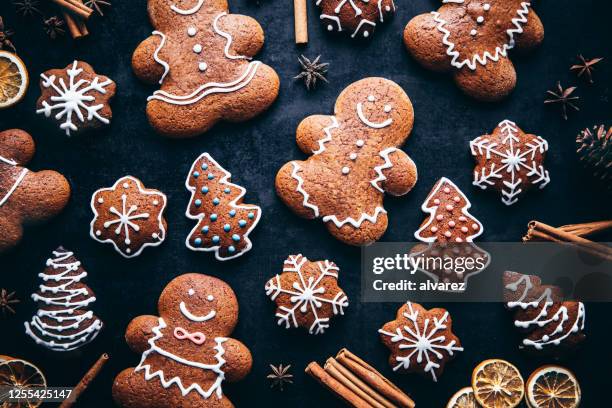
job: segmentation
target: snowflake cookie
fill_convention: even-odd
[[[508,206],[517,202],[519,197],[536,185],[541,189],[549,183],[550,179],[548,171],[544,169],[543,164],[548,145],[547,141],[539,136],[524,133],[515,123],[509,120],[501,121],[491,135],[483,135],[471,141],[470,146],[471,152],[477,164],[474,170],[474,179],[473,184],[483,189],[491,188],[501,192],[501,201]]]
[[[504,294],[504,301],[508,309],[514,311],[514,326],[528,333],[522,342],[521,348],[551,354],[558,354],[562,350],[566,350],[574,347],[585,339],[583,332],[585,325],[585,307],[582,302],[564,299],[561,288],[550,285],[542,285],[541,280],[538,276],[506,271],[503,276]]]
[[[112,187],[99,189],[93,195],[91,201],[91,207],[95,217],[91,222],[90,236],[101,243],[111,243],[122,256],[129,258],[138,256],[145,247],[161,245],[166,236],[167,224],[163,215],[167,202],[166,195],[157,190],[144,188],[141,181],[131,176],[125,176],[117,181]]]
[[[345,32],[349,34],[351,38],[370,38],[378,22],[382,23],[391,18],[395,12],[395,7],[394,0],[317,0],[316,4],[321,10],[320,19],[327,31],[334,32]]]
[[[442,72],[452,72],[455,81],[462,91],[474,98],[486,101],[500,100],[508,95],[516,86],[516,71],[507,51],[515,48],[524,51],[537,47],[544,39],[544,28],[539,18],[531,8],[531,2],[519,0],[443,0],[443,5],[436,11],[415,16],[406,26],[404,32],[404,42],[408,50],[417,61],[427,69]]]
[[[385,193],[397,196],[407,194],[417,182],[417,168],[409,156],[400,149],[410,134],[414,120],[413,108],[410,100],[401,87],[394,82],[383,78],[365,78],[350,85],[344,89],[337,99],[333,116],[313,115],[306,118],[298,126],[296,137],[299,148],[311,157],[303,161],[296,160],[286,163],[278,172],[275,182],[277,194],[297,215],[310,219],[321,218],[332,235],[343,242],[353,245],[365,245],[377,241],[387,229],[388,219],[383,203]]]
[[[441,375],[447,362],[454,357],[455,352],[463,351],[460,341],[452,332],[452,320],[448,312],[444,309],[438,308],[427,310],[420,305],[412,302],[408,302],[398,309],[395,320],[386,323],[379,331],[381,340],[385,346],[391,350],[389,362],[394,371],[416,372],[431,376],[434,381]]]
[[[246,190],[240,186],[230,182],[231,174],[218,164],[208,153],[203,153],[193,164],[186,180],[186,187],[191,193],[191,199],[186,212],[186,217],[198,221],[186,239],[186,246],[193,251],[214,251],[216,259],[223,261],[238,257],[249,251],[252,245],[249,235],[258,223],[261,216],[261,208],[255,205],[241,203]]]
[[[283,273],[269,280],[265,286],[266,294],[277,304],[276,317],[278,317],[278,325],[283,325],[288,329],[292,327],[302,327],[307,328],[310,334],[322,334],[329,326],[329,320],[333,315],[344,315],[344,310],[348,305],[348,299],[346,295],[337,283],[339,269],[334,263],[327,260],[321,261],[311,261],[299,254],[289,256],[284,262]]]
[[[112,113],[109,103],[116,90],[116,84],[109,78],[96,74],[93,68],[87,63],[77,60],[63,69],[53,69],[42,73],[40,83],[41,95],[37,102],[37,113],[41,113],[57,122],[60,128],[69,136],[73,133],[79,133],[88,129],[93,129],[110,124]]]

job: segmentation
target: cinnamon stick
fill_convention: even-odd
[[[306,367],[305,372],[311,376],[346,403],[356,408],[371,408],[373,407],[344,385],[333,377],[327,372],[316,362],[312,362]]]
[[[85,374],[83,377],[75,387],[69,400],[65,400],[58,408],[68,408],[72,407],[77,400],[80,395],[86,390],[90,383],[94,380],[108,360],[110,355],[104,352],[89,370]]]
[[[599,221],[587,223],[565,225],[558,228],[562,230],[579,236],[587,236],[601,232],[612,228],[612,220],[606,220],[604,221]]]
[[[77,0],[51,0],[55,3],[61,7],[65,12],[69,12],[85,20],[89,18],[93,12],[93,10]]]
[[[354,393],[367,402],[374,408],[396,408],[393,404],[370,387],[358,378],[333,358],[329,358],[324,366],[324,368],[327,372],[354,392]]]
[[[87,36],[89,33],[87,28],[84,22],[78,17],[74,17],[70,14],[65,12],[63,16],[69,31],[73,39],[78,39]]]
[[[307,0],[294,0],[294,14],[295,36],[295,40],[296,44],[300,45],[308,43],[308,35],[307,12]]]

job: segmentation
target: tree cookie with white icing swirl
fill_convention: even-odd
[[[408,193],[417,182],[417,170],[415,164],[406,153],[399,149],[404,143],[412,130],[414,115],[411,101],[399,85],[387,79],[371,77],[355,82],[343,90],[336,102],[333,116],[315,115],[306,118],[298,126],[296,139],[300,149],[310,157],[303,161],[296,160],[286,163],[279,171],[276,177],[276,190],[282,201],[301,217],[310,219],[321,218],[330,233],[342,242],[353,245],[365,245],[376,241],[386,232],[388,221],[387,212],[383,206],[385,192],[398,197]]]
[[[258,22],[251,17],[229,13],[227,0],[148,0],[148,12],[155,31],[138,46],[132,57],[132,66],[136,75],[144,82],[161,85],[148,99],[146,111],[149,122],[158,133],[170,137],[191,137],[204,133],[219,121],[239,122],[250,119],[266,110],[277,97],[279,88],[279,77],[272,68],[253,58],[264,45],[264,33]]]
[[[404,42],[408,50],[417,61],[427,69],[440,72],[451,72],[455,81],[462,91],[474,98],[485,101],[495,101],[505,98],[515,87],[517,78],[514,66],[509,57],[509,50],[529,51],[539,45],[544,39],[544,28],[538,16],[531,8],[531,2],[518,0],[443,0],[443,5],[436,11],[416,16],[406,26],[404,32]]]

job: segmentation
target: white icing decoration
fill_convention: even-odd
[[[351,38],[354,38],[358,32],[364,24],[368,24],[375,28],[376,24],[376,23],[373,22],[366,19],[362,19],[355,30],[351,35]],[[367,31],[364,32],[364,37],[366,37],[369,35],[366,35]]]
[[[376,172],[377,176],[376,178],[370,181],[371,185],[383,194],[385,192],[379,184],[387,179],[382,172],[384,170],[393,167],[393,164],[390,158],[390,154],[400,150],[394,147],[390,147],[383,150],[379,152],[379,156],[385,161],[381,165],[374,167],[374,171]]]
[[[326,149],[324,144],[332,140],[331,130],[339,127],[339,124],[335,116],[331,116],[332,123],[328,126],[323,129],[323,130],[326,136],[318,141],[319,148],[318,149],[313,151],[313,155],[316,155],[322,153]]]
[[[453,356],[455,351],[464,351],[463,347],[456,346],[456,341],[452,340],[447,343],[447,338],[439,333],[448,328],[449,313],[446,310],[444,314],[439,320],[436,316],[431,320],[427,318],[423,320],[422,327],[419,323],[420,317],[418,311],[414,309],[411,302],[407,302],[408,312],[404,312],[403,316],[410,321],[410,326],[406,325],[397,328],[396,332],[390,332],[380,329],[378,332],[391,338],[391,342],[400,344],[399,346],[400,350],[412,350],[408,355],[395,357],[398,364],[393,368],[394,372],[401,368],[410,369],[411,359],[414,360],[414,364],[420,364],[424,358],[427,363],[424,368],[424,372],[432,375],[433,380],[437,382],[437,378],[435,370],[440,367],[440,362],[443,358],[441,350]]]
[[[171,9],[175,12],[182,15],[189,15],[194,14],[199,11],[202,6],[203,5],[205,0],[198,0],[198,2],[195,6],[190,9],[186,9],[188,10],[178,8],[175,4],[171,5]]]
[[[194,322],[198,322],[198,323],[207,321],[213,319],[216,315],[216,311],[212,310],[210,312],[203,316],[199,316],[194,314],[189,311],[186,305],[183,301],[181,301],[179,306],[180,310],[184,317]]]
[[[214,300],[214,296],[212,295],[208,295],[207,298],[208,301],[212,301]]]
[[[25,177],[28,172],[28,168],[23,168],[15,180],[12,186],[8,190],[6,194],[0,200],[0,207],[2,207],[9,199],[21,183]],[[13,160],[8,159],[0,156],[0,161],[9,165],[9,166],[16,167],[17,163]]]
[[[341,23],[339,17],[326,14],[321,14],[320,17],[321,20],[328,19],[334,21],[337,25],[339,33],[340,31],[341,33],[342,29]],[[332,31],[333,27],[330,25],[328,25],[328,31]]]
[[[193,296],[195,293],[194,289],[192,288],[191,287],[188,291],[188,295],[191,296]]]
[[[153,57],[156,62],[164,67],[164,71],[159,81],[159,84],[162,84],[165,78],[169,72],[170,68],[168,63],[159,57],[159,53],[164,46],[167,38],[163,32],[157,31],[153,31],[152,34],[160,36],[161,40],[153,55]]]
[[[105,124],[111,123],[108,119],[99,115],[97,112],[104,108],[104,104],[92,105],[87,105],[96,99],[95,97],[87,94],[94,91],[102,94],[106,94],[106,87],[113,83],[110,79],[100,82],[100,78],[96,75],[92,81],[77,78],[83,72],[83,68],[78,68],[78,61],[75,60],[70,68],[66,70],[69,80],[67,85],[61,77],[56,83],[57,77],[54,75],[48,76],[43,73],[39,76],[42,78],[41,86],[45,88],[51,88],[58,94],[50,96],[49,100],[51,104],[46,100],[42,100],[42,108],[37,109],[36,113],[43,113],[46,117],[50,117],[54,110],[60,110],[54,117],[58,120],[65,118],[64,122],[60,124],[60,129],[64,130],[69,137],[71,131],[76,131],[79,129],[73,121],[73,115],[76,115],[80,122],[89,121],[96,119]],[[87,113],[86,118],[83,114],[83,110]]]
[[[491,7],[491,5],[487,3],[483,5],[483,9],[486,11],[489,11]]]
[[[350,170],[350,168],[346,166],[342,168],[342,174],[346,175],[349,174]]]
[[[318,206],[309,202],[309,194],[304,190],[303,185],[304,181],[302,177],[297,174],[301,169],[297,161],[292,161],[293,170],[290,176],[295,179],[297,183],[296,191],[300,193],[303,197],[302,205],[313,210],[315,218],[319,218],[319,211]]]
[[[167,389],[174,384],[180,389],[182,396],[188,395],[191,391],[195,391],[201,396],[206,399],[215,394],[218,398],[222,398],[223,394],[221,385],[225,377],[224,372],[222,369],[226,362],[224,358],[225,350],[222,345],[228,338],[219,337],[215,338],[215,345],[214,349],[216,353],[214,357],[216,364],[205,364],[185,359],[163,349],[155,344],[157,340],[163,338],[161,330],[168,327],[163,318],[159,318],[159,324],[151,329],[155,336],[148,340],[150,348],[143,353],[139,364],[134,370],[134,372],[143,371],[145,380],[149,381],[154,378],[158,377],[163,387]],[[216,377],[208,389],[204,390],[200,384],[194,383],[187,386],[184,384],[181,378],[177,376],[167,379],[162,369],[151,373],[151,366],[145,363],[146,358],[153,353],[157,353],[178,363],[184,365],[215,373]]]
[[[224,53],[227,59],[245,59],[250,60],[251,58],[246,56],[240,55],[232,55],[229,53],[230,47],[233,41],[232,36],[228,33],[221,30],[218,26],[218,20],[222,17],[227,15],[226,11],[218,14],[213,21],[213,28],[215,33],[225,38],[227,42],[226,43],[224,49]]]
[[[157,191],[147,190],[143,187],[139,180],[131,176],[125,176],[117,181],[112,187],[99,189],[93,193],[90,204],[94,217],[90,224],[90,236],[97,241],[103,243],[111,243],[117,252],[126,258],[130,258],[138,256],[147,246],[158,246],[165,240],[166,232],[163,222],[163,214],[167,201],[165,194]],[[139,193],[150,196],[161,197],[162,201],[162,207],[159,211],[156,221],[159,231],[155,242],[145,242],[134,254],[129,247],[123,252],[114,240],[110,238],[103,240],[98,237],[97,231],[94,230],[94,224],[100,215],[97,210],[96,205],[97,202],[96,197],[100,192],[115,191],[118,187],[123,179],[128,179],[132,181],[137,188]],[[126,237],[125,241],[129,241],[129,226],[135,231],[139,230],[139,226],[131,222],[135,219],[142,219],[150,217],[148,213],[144,213],[133,215],[133,212],[137,210],[137,206],[129,204],[124,198],[125,194],[122,197],[122,207],[120,212],[112,206],[109,210],[111,213],[117,215],[118,218],[105,223],[104,227],[107,228],[115,224],[119,224],[115,232],[119,235],[123,226]],[[126,242],[127,245],[131,244]]]
[[[70,262],[66,261],[74,255],[71,251],[53,251],[54,258],[47,259],[47,267],[51,267],[55,270],[60,269],[60,273],[52,274],[39,273],[38,276],[45,281],[63,282],[56,286],[47,286],[43,283],[39,287],[39,293],[32,294],[32,299],[36,302],[43,302],[50,309],[39,309],[30,322],[24,322],[25,332],[37,343],[55,351],[70,351],[78,348],[94,340],[103,326],[102,322],[93,315],[93,310],[80,314],[75,313],[83,310],[96,300],[86,287],[80,287],[79,282],[87,276],[86,271],[76,274],[82,264],[78,261]],[[62,331],[77,330],[83,326],[87,327],[70,335],[62,335]],[[46,323],[42,319],[56,321],[57,325]],[[43,295],[48,292],[52,293],[51,298]],[[62,325],[62,322],[72,322],[67,325]],[[84,298],[78,302],[73,299]],[[43,338],[53,339],[48,341]]]
[[[389,126],[393,122],[392,118],[388,118],[388,119],[382,122],[376,123],[378,122],[372,122],[366,118],[363,112],[363,107],[360,101],[356,106],[356,110],[359,118],[365,125],[372,128],[379,129]],[[370,97],[368,97],[368,100],[371,101]],[[385,108],[385,112],[387,112],[386,107]]]
[[[233,259],[240,256],[249,251],[252,247],[252,243],[249,237],[250,233],[257,225],[261,217],[262,211],[260,207],[252,204],[246,205],[236,203],[247,193],[245,188],[229,181],[231,174],[220,165],[207,153],[202,153],[194,162],[186,179],[185,184],[186,188],[191,194],[190,202],[193,202],[197,193],[196,188],[190,186],[189,181],[193,174],[197,169],[197,163],[204,159],[209,165],[214,167],[223,173],[223,175],[218,182],[229,187],[237,189],[241,193],[228,204],[233,208],[252,210],[255,216],[249,228],[245,231],[241,231],[241,238],[246,244],[243,249],[232,255],[223,257],[219,254],[220,245],[209,247],[194,247],[190,242],[190,237],[198,232],[200,221],[207,215],[203,213],[193,214],[190,211],[191,206],[188,206],[185,214],[187,218],[198,221],[187,237],[185,243],[188,248],[194,251],[214,251],[216,259],[222,261]]]
[[[202,52],[202,45],[200,44],[195,44],[193,47],[193,51],[194,53],[198,53],[198,54]]]
[[[384,14],[382,10],[382,2],[385,0],[378,0],[378,4],[377,2],[379,13],[379,18],[381,23],[384,22]],[[389,12],[391,11],[391,7],[387,5],[386,7],[385,5],[385,11]],[[396,10],[395,5],[393,0],[391,0],[391,5],[394,11]]]
[[[570,329],[563,333],[563,326],[569,318],[567,307],[561,306],[554,315],[549,316],[549,309],[554,303],[551,293],[551,288],[547,287],[542,294],[537,300],[530,302],[524,302],[533,286],[528,275],[522,275],[519,279],[505,286],[505,289],[516,292],[520,284],[524,283],[524,289],[520,297],[517,301],[507,303],[508,309],[520,308],[524,310],[528,308],[537,308],[543,302],[541,309],[538,315],[531,320],[517,320],[514,322],[516,327],[527,329],[534,327],[534,329],[540,328],[558,321],[559,323],[551,333],[543,335],[540,339],[532,340],[527,338],[523,339],[523,345],[533,347],[537,350],[541,350],[543,347],[551,344],[558,345],[566,338],[572,334],[584,329],[585,321],[585,308],[583,303],[579,301],[577,317]],[[562,332],[560,336],[554,336]]]
[[[491,163],[489,168],[484,167],[480,173],[475,170],[473,185],[477,186],[484,190],[489,186],[495,184],[494,179],[502,179],[504,173],[510,173],[510,181],[503,181],[502,196],[502,202],[508,206],[518,202],[518,195],[523,191],[520,187],[522,180],[517,173],[521,168],[528,170],[526,177],[535,176],[536,178],[530,182],[538,184],[540,189],[544,188],[550,181],[549,172],[535,162],[534,157],[537,152],[543,153],[548,150],[548,144],[546,140],[538,136],[523,145],[518,147],[513,144],[520,142],[518,135],[518,129],[515,123],[509,120],[504,120],[497,125],[505,137],[502,141],[502,146],[492,141],[486,136],[482,136],[469,142],[472,155],[485,155],[486,160],[490,160],[492,155],[501,158],[502,166],[496,167],[495,163]]]
[[[196,35],[197,34],[197,30],[196,27],[190,26],[192,27],[189,27],[187,32],[190,37],[192,37]]]
[[[447,46],[446,53],[451,59],[451,65],[459,69],[465,66],[472,70],[476,69],[477,63],[485,66],[488,60],[494,61],[498,61],[500,57],[506,57],[508,50],[514,48],[515,44],[514,35],[523,33],[523,26],[527,21],[527,17],[531,4],[528,2],[521,2],[521,7],[516,12],[516,16],[511,19],[513,27],[507,30],[508,42],[501,46],[497,46],[492,55],[488,50],[480,54],[475,54],[471,57],[460,60],[460,53],[455,48],[455,44],[450,40],[451,32],[445,26],[449,23],[442,18],[440,13],[436,11],[431,12],[434,17],[434,21],[437,23],[436,27],[443,35],[442,43]],[[459,4],[463,1],[445,1],[446,4],[450,2]]]
[[[362,213],[359,219],[355,219],[351,217],[348,217],[341,221],[334,215],[328,215],[323,217],[322,220],[325,222],[331,221],[335,224],[337,228],[341,228],[344,224],[349,224],[358,229],[364,221],[368,221],[374,224],[377,222],[377,217],[382,213],[387,214],[386,210],[382,207],[378,206],[372,215],[366,213]]]
[[[200,62],[198,65],[198,69],[203,72],[204,71],[207,69],[207,64],[204,62]]]
[[[333,315],[344,315],[344,308],[348,306],[348,299],[345,293],[341,290],[331,300],[321,296],[325,291],[325,287],[319,284],[327,275],[337,280],[339,268],[328,260],[316,262],[320,272],[316,280],[312,277],[306,280],[302,272],[302,266],[307,262],[307,258],[300,255],[290,255],[284,263],[283,273],[297,273],[300,281],[294,283],[292,287],[288,289],[282,287],[280,275],[268,281],[265,286],[266,294],[274,301],[281,293],[289,295],[292,307],[279,306],[280,312],[276,313],[277,322],[279,326],[284,324],[285,328],[298,327],[296,310],[303,314],[309,312],[313,314],[314,320],[309,329],[309,334],[322,334],[329,325],[329,318],[319,317],[317,312],[325,302],[332,306]]]
[[[339,13],[342,7],[348,1],[350,5],[353,9],[355,12],[355,16],[358,16],[362,14],[362,10],[355,4],[353,0],[341,0],[334,11],[337,15]]]
[[[261,62],[259,61],[251,61],[248,65],[244,73],[237,79],[229,82],[222,83],[212,82],[204,84],[188,95],[176,95],[160,90],[155,91],[147,100],[157,100],[176,105],[187,105],[195,103],[209,95],[219,93],[229,93],[240,89],[248,85],[255,75]]]

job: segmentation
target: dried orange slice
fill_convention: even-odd
[[[20,101],[25,95],[29,81],[26,67],[22,60],[14,54],[9,52],[0,50],[0,109],[6,108],[12,106]]]
[[[576,408],[580,405],[581,397],[581,390],[578,382],[574,374],[569,370],[559,366],[548,365],[539,368],[531,374],[527,381],[526,388],[526,397],[528,405],[532,408]]]
[[[40,369],[27,361],[5,356],[0,356],[0,387],[8,387],[22,389],[26,389],[36,387],[46,387],[46,380]],[[0,408],[35,408],[40,406],[41,402],[34,401],[4,402],[6,395],[0,395]]]
[[[472,387],[464,387],[454,394],[451,398],[447,404],[446,408],[480,408],[480,406],[475,399],[474,394]]]
[[[472,377],[472,386],[476,400],[484,408],[513,408],[520,404],[524,395],[524,381],[518,369],[513,365],[506,361],[498,359],[490,359],[482,362],[474,369]]]

